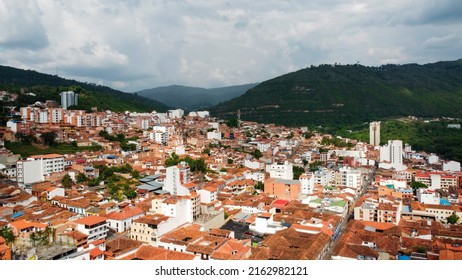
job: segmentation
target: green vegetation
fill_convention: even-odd
[[[0,236],[2,236],[8,244],[10,244],[14,242],[16,238],[11,229],[10,227],[4,226],[0,231]]]
[[[13,142],[5,141],[5,147],[13,153],[16,154],[20,154],[24,158],[28,157],[32,155],[37,155],[53,153],[62,154],[73,154],[78,152],[89,151],[98,151],[102,149],[101,146],[96,146],[78,147],[71,144],[66,144],[64,143],[53,146],[45,147],[41,147],[36,145],[18,142]]]
[[[61,181],[63,187],[66,188],[70,188],[73,184],[74,186],[74,182],[71,178],[69,174],[65,174],[65,175]]]
[[[121,143],[120,144],[121,149],[125,151],[133,151],[137,148],[136,144],[131,143],[127,143],[130,141],[134,141],[138,139],[137,137],[129,138],[125,138],[125,135],[123,134],[112,135],[107,132],[108,131],[103,130],[99,132],[99,135],[109,141],[113,141]]]
[[[331,145],[339,147],[346,147],[351,148],[355,146],[351,143],[348,143],[336,137],[331,137],[333,138],[327,137],[323,137],[321,141],[321,145],[323,145],[327,146]]]
[[[453,213],[451,214],[453,215],[448,216],[447,219],[447,223],[452,224],[457,224],[459,220],[459,218],[456,214],[455,212]]]
[[[263,182],[259,181],[254,185],[254,189],[259,190],[264,190],[264,186]]]
[[[448,128],[448,122],[444,120],[436,122],[431,122],[404,120],[390,120],[381,122],[381,144],[388,143],[388,140],[400,140],[411,145],[413,150],[430,152],[435,153],[446,159],[462,161],[462,146],[459,144],[462,143],[462,129]],[[338,131],[337,133],[342,136],[367,142],[369,141],[369,127],[367,123],[360,126],[356,126],[352,128],[345,128]]]
[[[429,187],[425,184],[420,182],[412,181],[411,184],[411,188],[415,191],[420,188],[427,188]]]
[[[245,85],[240,85],[218,88],[212,88],[208,89],[202,88],[183,86],[177,85],[148,89],[138,92],[139,95],[159,101],[173,108],[181,108],[187,111],[192,111],[206,107],[209,107],[241,95],[245,93],[249,89],[255,86],[257,84],[247,84]]]
[[[294,180],[298,180],[301,175],[305,172],[305,169],[302,167],[297,166],[293,166],[293,178]]]
[[[368,67],[360,65],[327,65],[313,66],[266,81],[251,89],[241,96],[208,109],[211,114],[228,119],[234,117],[236,110],[240,109],[242,120],[256,121],[263,123],[272,123],[289,126],[307,126],[313,128],[321,127],[334,131],[343,127],[386,118],[412,115],[419,117],[462,117],[462,60],[421,65],[414,64],[400,65],[385,65],[378,67]]]
[[[166,167],[168,167],[176,165],[183,161],[187,163],[189,165],[191,172],[198,172],[205,173],[209,170],[207,170],[207,166],[204,159],[202,158],[195,160],[187,156],[183,158],[180,158],[177,154],[173,153],[172,153],[170,157],[166,159],[165,164]]]
[[[73,80],[64,79],[57,76],[44,74],[29,70],[23,70],[5,66],[0,66],[0,89],[15,93],[19,93],[18,99],[14,102],[5,102],[5,105],[20,106],[25,106],[33,103],[37,101],[45,102],[47,100],[54,100],[60,103],[60,92],[70,90],[79,93],[78,108],[90,111],[92,107],[96,107],[100,110],[149,112],[153,110],[164,112],[169,108],[160,102],[137,95],[123,92],[104,86],[93,84],[80,82]],[[24,95],[23,93],[34,92],[36,96]]]
[[[252,154],[257,160],[263,156],[263,155],[259,149],[255,149],[253,153]]]

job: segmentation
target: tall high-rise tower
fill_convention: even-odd
[[[380,144],[380,121],[378,122],[371,122],[370,125],[370,145],[375,146],[379,146]]]
[[[61,100],[61,105],[63,109],[66,109],[71,106],[78,105],[78,93],[71,91],[60,92]]]

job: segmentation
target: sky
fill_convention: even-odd
[[[50,74],[57,74],[61,77],[105,85],[128,92],[175,84],[208,88],[260,82],[313,65],[341,63],[377,66],[384,64],[429,63],[441,61],[462,59],[462,0],[366,0],[362,1],[338,0],[253,0],[149,0],[84,0],[72,1],[30,0],[26,1],[0,0],[0,64]]]

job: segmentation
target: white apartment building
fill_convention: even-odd
[[[420,203],[427,204],[432,204],[439,205],[440,203],[440,195],[439,193],[435,191],[429,190],[422,188],[421,188],[417,190],[417,198]]]
[[[334,185],[337,186],[347,187],[355,189],[359,189],[361,186],[361,174],[360,170],[350,168],[346,167],[342,167],[336,172],[335,176]]]
[[[462,171],[461,170],[461,167],[460,162],[453,161],[449,161],[447,162],[443,162],[443,171],[458,172]]]
[[[61,99],[61,104],[62,108],[66,109],[71,106],[78,105],[78,93],[76,93],[72,91],[65,91],[67,92],[62,92],[60,93]]]
[[[19,184],[28,184],[36,182],[43,181],[45,176],[55,172],[59,172],[64,171],[64,159],[63,155],[57,154],[48,154],[46,155],[40,155],[32,156],[26,159],[17,162],[17,180]]]
[[[176,166],[171,166],[166,168],[166,176],[163,189],[168,192],[172,195],[189,195],[190,193],[189,189],[184,186],[185,184],[189,183],[190,169],[186,162],[182,162]]]
[[[331,184],[332,184],[334,175],[334,173],[327,169],[321,169],[323,170],[318,170],[314,172],[314,176],[315,184],[317,184],[323,186],[327,186]]]
[[[300,193],[303,195],[308,195],[313,193],[315,182],[315,177],[313,173],[304,173],[306,174],[302,174],[299,178],[301,184],[301,188]]]
[[[168,110],[168,116],[170,119],[181,118],[184,116],[184,110],[180,109],[177,109],[173,110]]]
[[[380,160],[379,167],[386,169],[394,169],[397,171],[401,171],[406,169],[406,167],[403,163],[403,142],[400,140],[389,140],[387,145],[380,147]]]
[[[220,140],[222,139],[221,134],[221,132],[219,131],[210,131],[208,132],[207,133],[207,139],[210,140],[217,139],[215,140]]]
[[[93,241],[102,239],[106,239],[108,230],[108,223],[104,217],[96,216],[87,216],[87,217],[79,219],[73,222],[77,225],[76,226],[78,231],[88,236],[88,243]]]
[[[283,162],[285,163],[274,163],[268,166],[266,171],[270,174],[270,178],[275,178],[291,180],[293,179],[293,164],[288,162],[288,161]]]

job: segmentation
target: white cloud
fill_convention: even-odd
[[[258,82],[311,65],[327,63],[360,63],[368,65],[378,65],[384,63],[423,63],[460,58],[460,17],[462,5],[458,1],[370,0],[342,1],[338,0],[296,1],[249,1],[243,0],[229,1],[188,0],[180,1],[99,1],[95,0],[65,1],[38,0],[34,1],[0,1],[0,63],[54,74],[57,66],[63,76],[84,81],[99,82],[124,90],[134,91],[157,86],[173,84],[182,84],[207,87]]]

